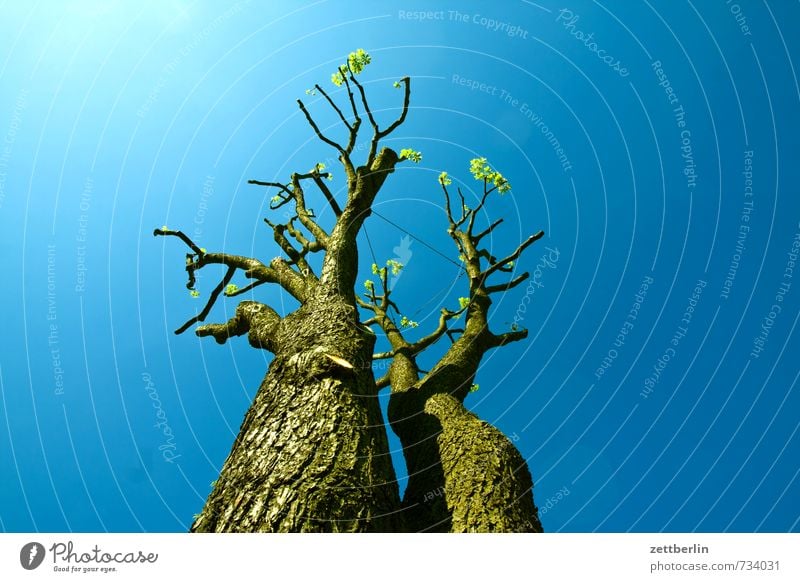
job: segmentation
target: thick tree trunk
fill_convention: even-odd
[[[276,353],[214,488],[191,530],[198,532],[313,532],[399,531],[399,496],[370,365],[375,336],[359,324],[356,310],[336,295],[312,299],[282,321],[275,340]]]

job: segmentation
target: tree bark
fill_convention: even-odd
[[[313,298],[281,322],[275,338],[275,355],[206,505],[191,527],[191,532],[331,532],[396,531],[401,529],[398,516],[399,496],[371,368],[374,335],[359,323],[355,308],[336,295]]]
[[[389,422],[403,445],[409,480],[402,503],[408,527],[414,531],[439,532],[541,532],[542,528],[532,494],[533,483],[527,464],[512,442],[501,432],[466,409],[463,404],[473,380],[482,355],[489,349],[492,338],[481,321],[472,320],[465,333],[422,380],[416,381],[416,364],[401,352],[396,355],[390,370],[392,385],[389,408]]]

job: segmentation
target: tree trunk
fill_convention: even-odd
[[[402,441],[410,479],[402,503],[408,528],[414,531],[439,532],[541,532],[542,528],[532,496],[533,483],[526,462],[509,439],[498,430],[468,411],[455,396],[439,392],[426,397],[416,390],[393,395],[389,413],[393,428]]]
[[[542,531],[532,494],[532,479],[525,461],[511,441],[497,429],[468,411],[459,400],[449,394],[435,394],[427,400],[424,411],[438,419],[443,430],[436,439],[444,475],[444,493],[451,516],[451,532],[538,532]]]
[[[505,435],[467,410],[463,405],[483,354],[490,348],[491,337],[482,321],[467,322],[467,329],[422,381],[416,382],[415,364],[401,353],[396,356],[391,368],[392,390],[388,412],[392,428],[401,440],[410,479],[402,503],[408,527],[414,531],[447,532],[541,532],[542,528],[532,494],[533,483],[527,464],[516,448]]]
[[[206,505],[190,529],[196,532],[343,532],[399,530],[399,496],[371,367],[374,336],[358,322],[356,309],[335,295],[313,298],[282,321],[276,335],[276,353]]]

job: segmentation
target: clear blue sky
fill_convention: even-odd
[[[511,181],[513,192],[492,202],[484,219],[506,222],[490,244],[498,256],[541,228],[547,233],[517,265],[536,274],[538,286],[520,286],[498,300],[492,322],[501,331],[516,319],[531,332],[528,340],[492,353],[484,361],[467,405],[514,438],[532,471],[547,531],[799,531],[800,509],[797,361],[800,276],[790,253],[799,230],[797,37],[792,32],[800,14],[797,3],[652,1],[648,2],[435,2],[106,2],[4,3],[0,23],[0,234],[2,241],[3,348],[0,358],[0,529],[7,531],[184,531],[204,502],[270,359],[241,340],[224,345],[172,332],[203,305],[186,292],[182,245],[150,235],[160,225],[184,229],[203,247],[271,259],[279,253],[264,222],[269,194],[245,181],[280,179],[335,156],[313,138],[294,101],[304,97],[324,127],[335,122],[321,101],[304,93],[317,81],[330,88],[330,74],[349,52],[363,46],[374,58],[362,76],[382,121],[396,116],[402,95],[391,84],[404,74],[413,77],[412,107],[407,122],[386,145],[421,150],[423,163],[403,166],[386,182],[376,210],[453,259],[458,254],[447,236],[437,175],[445,169],[470,193],[469,159],[484,155]],[[380,261],[397,256],[407,264],[394,295],[422,335],[431,329],[441,305],[455,306],[465,287],[456,267],[415,239],[401,250],[403,233],[375,215],[365,225]],[[274,289],[260,287],[254,296],[286,312],[294,305]],[[219,301],[209,321],[224,321],[237,303]],[[218,277],[207,268],[198,286],[205,297]],[[391,437],[401,489],[405,476],[396,438]],[[371,260],[365,246],[360,254],[365,277]],[[341,172],[331,160],[335,187],[342,188]]]

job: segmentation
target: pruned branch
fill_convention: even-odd
[[[243,301],[237,306],[235,314],[228,322],[221,324],[209,324],[197,327],[195,334],[200,337],[211,336],[220,344],[224,343],[231,337],[241,336],[247,333],[250,344],[254,347],[275,351],[275,337],[277,328],[281,321],[281,317],[271,308],[264,304],[253,301]]]

